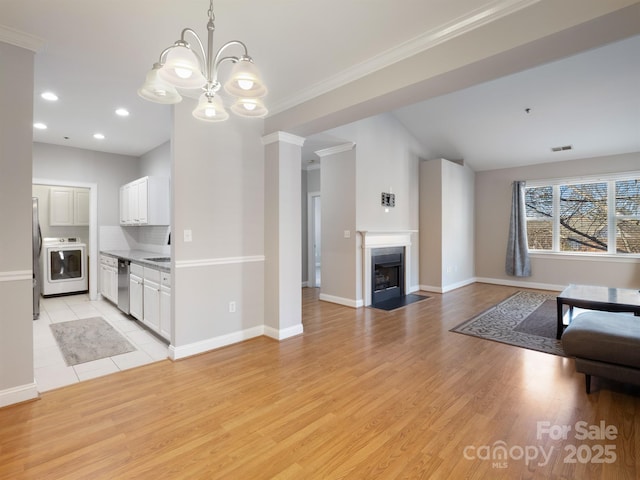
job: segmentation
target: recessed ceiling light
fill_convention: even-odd
[[[100,139],[99,140],[105,139],[105,136],[103,134],[99,133],[96,133],[92,136],[96,139]]]
[[[49,101],[56,101],[58,100],[58,96],[54,93],[49,91],[45,92],[44,91],[41,95],[41,99],[42,98]]]
[[[124,117],[129,116],[129,114],[130,114],[128,110],[124,108],[119,108],[114,112],[118,115]]]
[[[46,124],[39,122],[33,124],[33,127],[40,130],[44,130],[48,128]]]

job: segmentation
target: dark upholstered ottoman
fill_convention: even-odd
[[[626,383],[640,384],[640,317],[626,314],[595,311],[582,313],[575,317],[562,335],[562,345],[565,352],[569,355],[575,357],[576,371],[585,374],[586,390],[590,394],[590,379],[591,375],[607,378]]]

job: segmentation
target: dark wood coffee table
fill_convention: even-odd
[[[640,316],[640,291],[632,289],[625,289],[596,286],[574,285],[573,284],[565,288],[557,298],[557,333],[556,338],[560,339],[563,332],[563,305],[569,305],[569,321],[571,321],[573,313],[573,307],[594,310],[613,312],[633,312],[636,316]]]

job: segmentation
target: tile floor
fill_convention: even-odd
[[[42,392],[164,359],[168,357],[168,346],[146,330],[137,322],[119,311],[116,306],[105,300],[90,301],[88,294],[80,294],[60,297],[41,298],[39,319],[34,321],[34,374],[38,390]],[[72,366],[67,366],[48,324],[96,316],[102,317],[127,338],[137,349],[132,352]]]

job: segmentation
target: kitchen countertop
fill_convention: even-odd
[[[149,266],[162,271],[167,272],[171,272],[171,262],[156,262],[147,259],[149,258],[168,257],[171,255],[139,250],[110,250],[104,251],[104,250],[99,253],[113,257],[125,259],[137,264],[145,266]]]

